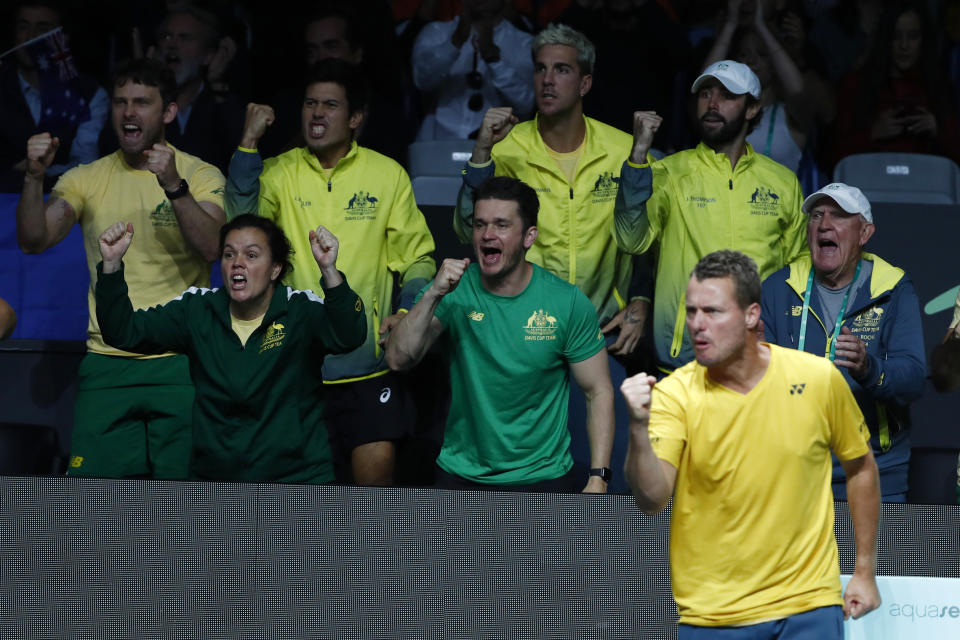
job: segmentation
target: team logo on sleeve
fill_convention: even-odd
[[[523,327],[526,334],[525,340],[531,341],[556,340],[555,334],[558,328],[558,320],[543,309],[538,309],[528,319],[526,325]]]
[[[608,170],[598,175],[591,193],[592,198],[594,203],[608,201],[616,197],[619,185],[620,178]]]
[[[262,340],[258,354],[269,350],[281,346],[285,338],[285,325],[275,321],[267,329]]]
[[[364,219],[371,220],[375,218],[378,208],[379,198],[368,192],[362,190],[355,193],[349,200],[347,206],[344,210],[346,214],[345,220],[360,220]]]
[[[763,186],[758,186],[753,192],[748,203],[750,206],[751,214],[756,215],[777,215],[779,212],[779,195],[775,193],[768,188]]]

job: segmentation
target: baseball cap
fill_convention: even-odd
[[[849,214],[859,213],[867,222],[873,223],[871,208],[869,201],[858,188],[842,183],[831,183],[806,198],[801,207],[802,211],[809,214],[818,201],[825,197],[833,199],[839,207]]]
[[[713,78],[717,79],[727,90],[736,95],[749,94],[756,99],[760,98],[761,89],[759,79],[747,65],[731,60],[722,60],[709,65],[694,82],[691,88],[691,93],[696,93],[700,86],[706,79]]]

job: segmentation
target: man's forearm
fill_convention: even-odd
[[[631,420],[630,427],[630,434],[625,467],[625,474],[638,508],[649,514],[657,513],[667,504],[672,491],[665,475],[661,461],[656,455],[650,443],[647,425]]]
[[[609,467],[610,463],[615,431],[615,416],[612,386],[604,389],[594,389],[585,393],[587,416],[587,422],[586,426],[591,456],[591,468]]]
[[[856,572],[874,575],[876,571],[876,550],[880,505],[880,484],[877,466],[872,453],[868,453],[862,460],[854,473],[847,472],[846,488],[856,542]]]
[[[431,333],[431,325],[434,318],[434,313],[442,298],[428,289],[417,303],[413,307],[390,332],[385,347],[385,355],[388,366],[395,371],[401,371],[409,369],[419,363],[431,345],[434,337]]]
[[[620,249],[626,252],[636,254],[645,252],[652,243],[649,215],[647,205],[652,194],[653,184],[652,168],[648,167],[635,167],[624,161],[621,171],[621,177],[614,207],[614,226],[615,238]]]
[[[22,251],[26,253],[38,253],[46,249],[48,245],[48,236],[46,220],[44,213],[43,190],[43,177],[32,177],[28,175],[24,178],[24,184],[16,210],[16,220],[18,243]]]
[[[192,194],[188,194],[171,201],[182,235],[187,246],[202,257],[208,262],[213,262],[218,259],[219,230],[224,222],[223,218],[204,210],[194,198]]]

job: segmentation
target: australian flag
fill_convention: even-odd
[[[41,115],[38,128],[56,135],[61,131],[70,130],[80,123],[90,118],[89,105],[77,86],[78,73],[74,65],[67,38],[60,27],[56,28],[5,53],[10,53],[16,49],[24,48],[30,57],[39,76],[41,100]]]

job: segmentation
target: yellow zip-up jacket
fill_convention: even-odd
[[[700,258],[714,251],[728,249],[741,251],[755,260],[762,279],[806,253],[806,216],[801,212],[802,192],[795,174],[784,166],[757,152],[747,142],[745,152],[733,168],[727,154],[717,153],[701,142],[696,148],[679,152],[647,165],[627,164],[623,172],[615,214],[616,238],[623,251],[642,253],[659,243],[654,298],[653,337],[661,367],[671,370],[693,360],[693,350],[685,330],[685,289],[691,273]]]
[[[238,149],[231,160],[226,201],[228,219],[251,211],[272,219],[285,231],[295,252],[292,261],[294,269],[285,279],[288,284],[299,290],[311,290],[322,296],[319,269],[313,257],[308,232],[322,224],[339,239],[337,266],[348,278],[352,287],[362,298],[367,312],[367,338],[362,346],[346,354],[326,356],[323,366],[324,381],[345,382],[377,375],[387,370],[382,349],[378,345],[380,321],[393,312],[394,277],[398,275],[401,286],[399,308],[409,309],[416,294],[435,275],[436,267],[432,254],[436,246],[425,219],[415,203],[409,176],[396,161],[353,142],[349,153],[330,170],[323,169],[315,155],[303,146],[262,162],[255,150]]]
[[[575,285],[591,300],[603,325],[626,305],[631,275],[631,256],[619,249],[614,236],[613,213],[622,167],[632,148],[632,136],[585,116],[586,129],[585,146],[572,185],[550,155],[538,131],[536,119],[517,124],[503,140],[493,147],[491,165],[480,167],[467,165],[454,217],[454,227],[462,242],[470,242],[473,211],[472,190],[490,175],[515,177],[536,190],[540,201],[538,220],[538,238],[527,254],[527,259]]]

